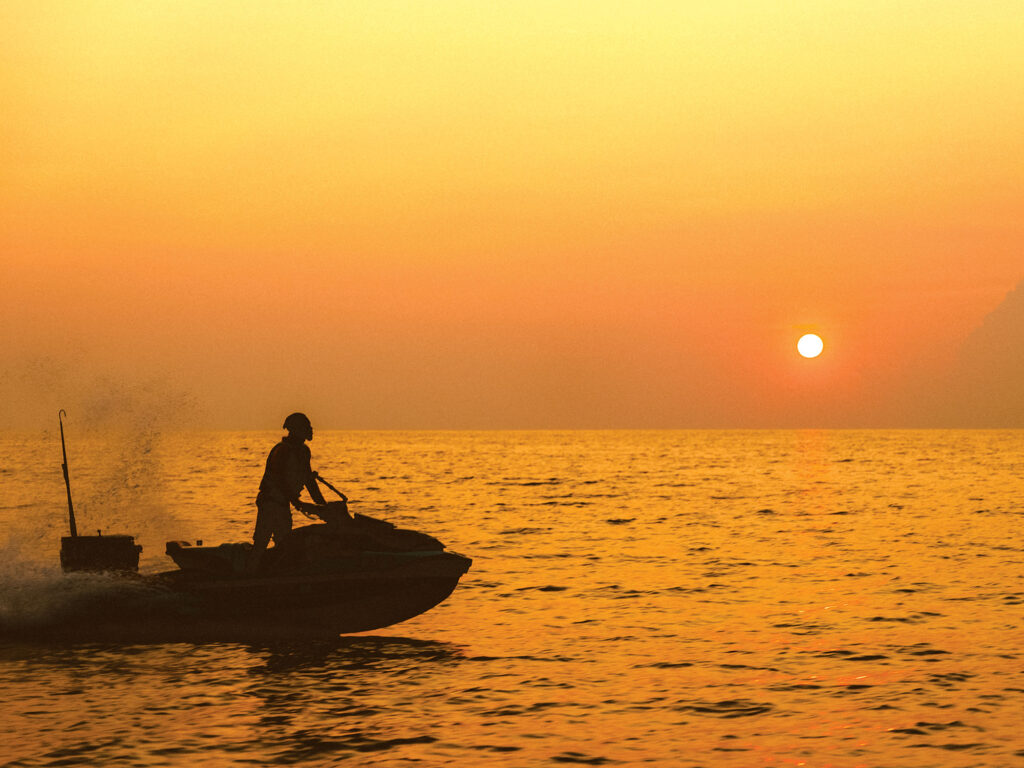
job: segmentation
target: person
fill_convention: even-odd
[[[312,424],[305,414],[296,412],[288,416],[282,426],[288,433],[270,450],[256,500],[257,514],[253,540],[253,548],[249,563],[249,571],[256,571],[272,537],[276,547],[285,546],[292,529],[291,507],[307,515],[311,506],[299,498],[304,486],[317,506],[326,503],[310,465],[311,451],[305,442],[314,438]]]

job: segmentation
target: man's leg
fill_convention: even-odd
[[[286,505],[272,511],[270,518],[275,551],[277,555],[274,561],[278,563],[292,558],[292,544],[291,540],[292,520],[290,506]]]
[[[257,504],[257,515],[255,528],[253,536],[253,546],[246,569],[250,574],[258,571],[264,553],[274,532],[273,525],[273,513],[270,505],[262,504]]]

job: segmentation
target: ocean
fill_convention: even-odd
[[[349,496],[351,509],[432,534],[474,562],[450,599],[408,622],[327,642],[102,644],[32,641],[32,630],[76,615],[111,587],[106,577],[67,578],[58,569],[59,540],[67,526],[59,437],[55,431],[0,434],[0,759],[5,766],[267,766],[271,765],[492,766],[1020,766],[1024,760],[1024,431],[856,431],[318,432],[311,444],[316,469]],[[143,546],[142,571],[170,568],[163,550],[165,540],[244,541],[252,535],[255,488],[278,432],[175,432],[144,425],[81,429],[68,427],[68,457],[80,532],[131,533]]]

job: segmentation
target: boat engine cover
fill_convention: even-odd
[[[142,547],[134,543],[134,537],[126,535],[114,535],[106,536],[70,536],[62,537],[61,542],[60,560],[62,568],[65,572],[76,571],[102,571],[137,572]]]

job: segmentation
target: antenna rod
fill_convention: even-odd
[[[67,416],[65,409],[60,409],[58,413],[62,446],[63,460],[62,468],[67,492],[67,496],[70,530],[70,534],[73,538],[78,536],[70,485],[64,434],[62,418]]]

